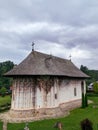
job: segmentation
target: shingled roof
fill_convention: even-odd
[[[60,76],[74,77],[83,78],[88,78],[88,76],[81,71],[69,60],[68,60],[61,58],[46,54],[41,53],[36,51],[32,51],[21,63],[5,74],[5,76],[9,76],[12,77],[22,75],[22,76],[25,75],[29,76],[30,75],[43,75]]]

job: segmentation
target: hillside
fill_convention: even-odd
[[[91,70],[86,67],[86,66],[81,65],[80,70],[84,72],[86,74],[90,76],[90,78],[86,80],[87,85],[88,85],[93,82],[98,81],[98,70]]]

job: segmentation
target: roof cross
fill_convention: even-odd
[[[71,61],[72,55],[70,53],[69,59],[70,57],[70,61]]]
[[[34,51],[34,47],[35,43],[33,41],[32,43],[32,51]]]

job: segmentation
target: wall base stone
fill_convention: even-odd
[[[76,101],[72,101],[65,103],[60,104],[58,107],[54,108],[44,108],[36,109],[32,109],[28,110],[30,109],[26,110],[15,110],[11,109],[9,113],[11,117],[16,118],[21,118],[36,117],[41,116],[45,115],[43,116],[47,115],[52,117],[57,116],[61,116],[65,114],[63,113],[68,113],[69,111],[73,109],[81,106],[81,100],[74,100]]]
[[[73,109],[81,106],[81,100],[74,100],[76,101],[71,101],[66,103],[60,104],[59,107],[55,108],[47,108],[39,109],[35,111],[34,109],[30,110],[12,110],[12,109],[8,112],[0,114],[0,118],[2,121],[13,122],[17,123],[22,122],[30,122],[40,120],[55,118],[67,116],[67,115],[71,112],[69,111]]]

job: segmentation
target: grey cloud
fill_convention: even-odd
[[[95,5],[93,1],[86,2],[85,0],[81,1],[82,0],[76,0],[69,2],[71,1],[65,0],[60,1],[54,0],[55,1],[49,0],[32,0],[23,0],[19,1],[19,0],[16,1],[10,0],[10,3],[8,0],[8,2],[4,0],[0,5],[1,5],[1,14],[0,16],[9,19],[9,21],[12,20],[14,20],[18,22],[38,21],[48,21],[56,23],[64,24],[79,25],[84,25],[90,23],[97,22],[96,19],[97,21],[96,17],[98,13],[98,9],[97,8],[98,2],[96,1],[95,0]],[[93,11],[94,10],[96,11]]]
[[[59,1],[55,0],[16,0],[18,1],[8,0],[10,1],[2,0],[4,1],[0,1],[0,49],[0,55],[1,55],[0,59],[2,59],[9,58],[13,60],[17,59],[18,60],[14,62],[17,62],[23,58],[23,56],[27,54],[31,48],[32,41],[35,41],[36,45],[35,47],[39,50],[47,51],[47,47],[49,51],[53,51],[53,46],[54,48],[54,54],[61,56],[65,55],[66,54],[64,53],[69,51],[69,53],[75,48],[82,50],[88,51],[92,54],[90,59],[83,60],[83,59],[74,59],[75,63],[77,61],[79,65],[83,63],[83,64],[86,63],[89,67],[93,67],[98,68],[96,64],[94,63],[97,63],[97,53],[98,43],[97,45],[98,37],[97,38],[98,30],[98,1],[96,0],[70,0],[72,1],[67,0],[63,0]],[[41,24],[46,23],[47,25],[48,26],[44,26],[44,25],[40,27],[40,25],[36,26],[35,27],[31,26],[28,27],[29,24],[34,25],[35,23],[39,23]],[[61,51],[57,48],[59,48],[64,51]],[[96,52],[95,54],[95,50],[96,48]]]

